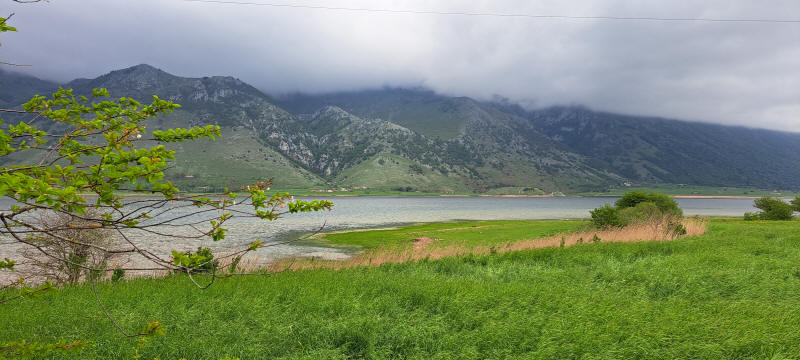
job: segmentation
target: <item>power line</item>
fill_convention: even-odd
[[[353,7],[323,6],[312,5],[277,3],[219,0],[182,0],[187,2],[233,5],[262,6],[284,8],[292,8],[326,10],[360,12],[402,14],[445,15],[456,16],[500,17],[513,18],[550,19],[577,20],[598,20],[621,21],[648,21],[671,22],[706,22],[729,23],[792,23],[796,24],[800,23],[800,19],[741,18],[700,18],[666,17],[639,17],[617,16],[579,16],[544,14],[499,13],[423,10]]]

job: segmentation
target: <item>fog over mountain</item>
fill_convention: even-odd
[[[221,126],[222,137],[219,141],[173,144],[169,147],[178,153],[166,176],[184,189],[205,190],[244,185],[276,176],[275,187],[304,188],[325,186],[448,193],[455,192],[537,194],[568,192],[602,191],[638,183],[760,188],[793,190],[800,188],[800,134],[601,112],[578,106],[556,106],[530,111],[510,102],[485,102],[466,97],[451,97],[422,89],[391,88],[312,95],[304,94],[270,97],[247,83],[229,76],[179,77],[145,63],[88,79],[78,79],[63,85],[79,94],[90,94],[93,88],[107,88],[111,94],[147,101],[154,95],[182,104],[180,110],[149,122],[149,130],[212,124]],[[59,85],[23,74],[0,71],[0,105],[14,107],[37,93],[51,93]],[[11,157],[4,160],[25,163],[33,161]]]
[[[496,16],[475,16],[396,13],[157,0],[122,1],[118,0],[53,1],[30,4],[3,3],[19,32],[2,34],[0,60],[33,65],[20,70],[44,79],[66,82],[77,76],[91,78],[139,63],[150,63],[178,76],[231,75],[273,95],[295,92],[315,93],[396,86],[405,87],[423,86],[446,95],[488,99],[498,95],[531,107],[580,104],[599,110],[800,132],[800,23],[575,20]],[[290,5],[509,14],[736,19],[787,19],[800,13],[800,2],[793,0],[760,1],[587,1],[424,1],[308,0]]]

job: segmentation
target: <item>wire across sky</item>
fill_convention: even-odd
[[[489,12],[445,11],[413,9],[400,9],[332,6],[327,6],[300,4],[243,1],[223,0],[180,0],[185,2],[198,3],[247,6],[262,6],[280,8],[291,8],[373,13],[406,14],[457,16],[492,17],[571,20],[631,21],[680,22],[703,22],[726,23],[767,23],[800,24],[800,19],[749,18],[735,18],[673,17],[627,16],[585,16],[554,14],[495,13]]]

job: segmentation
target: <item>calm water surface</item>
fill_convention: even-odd
[[[589,210],[617,201],[618,197],[542,198],[441,197],[341,197],[323,198],[333,201],[335,205],[332,211],[307,214],[291,215],[272,222],[259,222],[246,220],[241,228],[231,230],[231,235],[239,236],[248,241],[256,237],[264,239],[270,238],[283,239],[299,236],[303,233],[313,231],[325,223],[325,231],[359,228],[376,227],[409,223],[465,220],[565,219],[589,217]],[[741,216],[744,212],[756,210],[752,207],[753,199],[677,199],[687,216]]]

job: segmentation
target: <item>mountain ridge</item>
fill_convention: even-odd
[[[177,113],[155,120],[156,128],[216,124],[223,127],[223,139],[214,146],[214,154],[193,144],[179,145],[175,168],[169,175],[176,183],[191,188],[232,186],[275,176],[279,186],[293,188],[355,186],[389,189],[400,188],[439,192],[485,192],[508,188],[520,191],[553,192],[597,191],[620,186],[625,182],[676,183],[709,186],[741,186],[788,189],[800,189],[800,134],[594,111],[584,107],[560,106],[529,110],[510,102],[487,102],[464,97],[449,97],[424,89],[389,88],[313,95],[295,94],[272,97],[237,78],[222,76],[191,78],[176,76],[144,63],[89,79],[77,79],[65,84],[86,95],[92,87],[106,87],[114,97],[127,96],[147,103],[154,94],[183,105]],[[0,100],[9,99],[4,106],[16,106],[22,97],[58,84],[27,77],[25,82],[18,81],[19,76],[0,73]],[[219,164],[211,167],[203,161]]]

